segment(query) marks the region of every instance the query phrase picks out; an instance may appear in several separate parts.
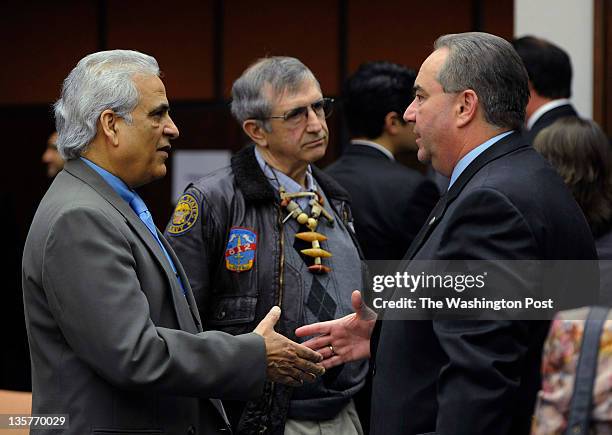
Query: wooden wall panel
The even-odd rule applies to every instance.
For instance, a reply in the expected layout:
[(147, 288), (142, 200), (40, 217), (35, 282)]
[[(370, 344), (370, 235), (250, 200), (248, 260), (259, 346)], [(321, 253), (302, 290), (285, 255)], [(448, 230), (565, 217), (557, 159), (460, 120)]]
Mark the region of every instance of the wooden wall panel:
[(169, 7), (168, 1), (152, 0), (145, 2), (128, 2), (117, 0), (107, 0), (107, 49), (117, 48), (136, 49), (156, 57), (165, 76), (164, 80), (169, 98), (173, 100), (193, 100), (212, 99), (214, 95), (213, 86), (213, 0), (185, 0), (175, 7)]
[(612, 0), (595, 0), (594, 51), (594, 84), (593, 119), (599, 124), (609, 137), (612, 137)]
[(298, 58), (311, 69), (320, 82), (324, 95), (335, 95), (338, 91), (337, 83), (338, 71), (338, 1), (322, 0), (313, 0), (297, 4), (283, 0), (270, 0), (263, 2), (256, 0), (233, 0), (225, 2), (224, 65), (224, 82), (225, 96), (229, 98), (232, 82), (237, 79), (246, 67), (258, 58), (268, 55), (284, 55)]
[(465, 6), (470, 2), (459, 2), (455, 0), (438, 0), (434, 2), (421, 2), (391, 1), (377, 2), (374, 7), (370, 0), (349, 0), (348, 5), (348, 65), (349, 73), (354, 71), (363, 62), (379, 60), (386, 60), (406, 65), (417, 70), (422, 62), (431, 52), (435, 38), (441, 34), (470, 31), (472, 23), (472, 15), (470, 7)]
[(494, 34), (504, 38), (510, 41), (514, 38), (514, 0), (486, 0), (482, 2), (482, 29), (479, 30)]
[(0, 39), (2, 43), (2, 68), (0, 68), (0, 105), (9, 104), (50, 103), (58, 99), (62, 81), (78, 60), (86, 54), (96, 50), (97, 34), (96, 6), (94, 1), (38, 2), (20, 2), (14, 1), (3, 3), (0, 21)]

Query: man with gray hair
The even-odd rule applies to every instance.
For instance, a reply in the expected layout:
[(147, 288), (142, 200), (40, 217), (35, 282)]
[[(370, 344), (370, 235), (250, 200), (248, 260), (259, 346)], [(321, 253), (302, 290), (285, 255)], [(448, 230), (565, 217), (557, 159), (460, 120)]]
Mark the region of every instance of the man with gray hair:
[(200, 318), (189, 282), (177, 257), (154, 224), (146, 205), (133, 189), (164, 176), (171, 142), (180, 132), (169, 115), (169, 106), (156, 59), (136, 51), (114, 50), (90, 54), (81, 60), (64, 81), (61, 97), (55, 105), (58, 148), (66, 164), (41, 201), (28, 234), (23, 257), (23, 286), (26, 318), (32, 362), (33, 415), (64, 414), (53, 421), (62, 426), (38, 425), (36, 433), (53, 433), (60, 427), (65, 434), (106, 433), (162, 433), (213, 434), (231, 432), (220, 398), (245, 399), (261, 396), (266, 378), (296, 386), (313, 379), (324, 371), (316, 362), (321, 356), (273, 331), (281, 311), (275, 306), (253, 332), (235, 337), (222, 332), (203, 332)]
[[(277, 330), (293, 339), (295, 328), (304, 324), (337, 318), (350, 313), (350, 292), (362, 286), (361, 259), (354, 237), (347, 193), (329, 177), (311, 164), (324, 156), (328, 142), (327, 117), (331, 114), (332, 100), (323, 97), (319, 84), (311, 71), (297, 59), (289, 57), (268, 57), (252, 64), (232, 86), (232, 113), (254, 144), (238, 152), (231, 160), (231, 165), (191, 184), (180, 198), (165, 233), (184, 266), (203, 316), (204, 327), (239, 334), (249, 330), (276, 304), (284, 308)], [(238, 422), (238, 433), (305, 434), (359, 434), (362, 430), (351, 398), (363, 387), (367, 363), (354, 362), (334, 369), (309, 386), (293, 389), (270, 383), (266, 386), (264, 397), (229, 409), (230, 418)]]
[[(423, 62), (415, 82), (415, 98), (405, 112), (404, 119), (415, 124), (419, 160), (432, 162), (433, 169), (450, 178), (450, 186), (427, 219), (405, 257), (413, 268), (422, 260), (441, 260), (445, 265), (451, 260), (596, 260), (596, 255), (592, 237), (584, 217), (558, 175), (523, 138), (520, 132), (529, 95), (526, 70), (510, 43), (494, 35), (475, 32), (438, 37), (433, 53)], [(371, 434), (495, 435), (528, 434), (538, 388), (541, 350), (548, 326), (547, 321), (505, 320), (476, 320), (490, 315), (481, 311), (467, 320), (436, 316), (422, 321), (386, 320), (375, 323), (370, 311), (364, 307), (358, 291), (352, 297), (355, 313), (343, 319), (301, 328), (295, 333), (300, 336), (320, 335), (304, 344), (323, 353), (326, 368), (370, 355), (371, 336), (374, 366)], [(508, 276), (514, 295), (540, 295), (547, 277), (540, 268), (532, 283), (512, 277), (500, 262), (487, 262), (489, 276), (498, 271)], [(557, 295), (579, 292), (594, 295), (598, 283), (580, 281), (575, 270), (565, 270), (555, 279)], [(586, 261), (588, 271), (597, 278), (597, 263)], [(506, 289), (492, 286), (486, 289), (499, 293)], [(427, 287), (414, 290), (430, 297)], [(400, 288), (393, 299), (402, 294)], [(334, 356), (327, 348), (334, 347)], [(468, 300), (474, 295), (466, 292)]]

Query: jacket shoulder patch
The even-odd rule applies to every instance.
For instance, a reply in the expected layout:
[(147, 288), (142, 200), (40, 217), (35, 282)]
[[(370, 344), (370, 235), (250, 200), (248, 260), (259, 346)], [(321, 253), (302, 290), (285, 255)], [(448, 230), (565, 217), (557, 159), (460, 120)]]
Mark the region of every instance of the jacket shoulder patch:
[(180, 235), (185, 233), (191, 229), (195, 224), (199, 215), (199, 206), (197, 201), (193, 195), (187, 193), (181, 196), (176, 206), (167, 232), (172, 235)]

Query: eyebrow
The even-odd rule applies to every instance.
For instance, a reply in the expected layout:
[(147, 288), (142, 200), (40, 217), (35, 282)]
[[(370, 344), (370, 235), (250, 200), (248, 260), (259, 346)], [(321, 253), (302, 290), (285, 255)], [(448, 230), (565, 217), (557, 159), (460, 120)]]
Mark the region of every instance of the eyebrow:
[(151, 110), (148, 114), (149, 116), (156, 115), (156, 114), (168, 112), (170, 108), (168, 103), (162, 103)]
[(416, 93), (418, 91), (424, 92), (424, 89), (419, 85), (414, 85), (413, 87), (413, 91)]

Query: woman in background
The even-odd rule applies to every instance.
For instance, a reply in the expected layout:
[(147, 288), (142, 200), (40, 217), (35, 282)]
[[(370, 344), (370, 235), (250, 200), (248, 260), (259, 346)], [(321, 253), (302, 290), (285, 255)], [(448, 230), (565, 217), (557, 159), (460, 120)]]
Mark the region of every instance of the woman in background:
[(601, 297), (600, 304), (608, 305), (612, 304), (612, 260), (612, 233), (612, 151), (606, 135), (594, 121), (572, 117), (568, 117), (559, 120), (539, 133), (532, 144), (551, 164), (561, 176), (581, 208), (591, 228), (600, 260), (609, 260), (600, 262)]

